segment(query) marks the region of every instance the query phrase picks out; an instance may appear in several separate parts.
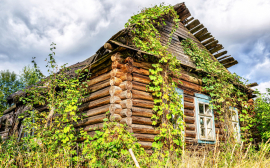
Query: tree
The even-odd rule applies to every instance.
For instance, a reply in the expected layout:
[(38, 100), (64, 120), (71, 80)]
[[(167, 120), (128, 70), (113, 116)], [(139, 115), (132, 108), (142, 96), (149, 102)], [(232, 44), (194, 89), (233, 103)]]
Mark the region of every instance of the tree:
[(18, 78), (17, 74), (13, 73), (15, 72), (11, 72), (8, 70), (4, 71), (0, 71), (0, 116), (2, 115), (3, 111), (7, 109), (9, 106), (6, 100), (7, 97), (13, 93), (23, 88), (23, 84)]
[(264, 141), (267, 141), (270, 137), (270, 88), (267, 88), (267, 93), (258, 93), (258, 96), (255, 101), (255, 110), (257, 125), (258, 130), (260, 135)]
[(39, 81), (40, 81), (41, 77), (42, 78), (40, 74), (38, 73), (37, 72), (35, 68), (34, 67), (32, 68), (28, 65), (29, 66), (25, 66), (22, 71), (20, 75), (20, 80), (23, 84), (25, 88), (26, 87), (32, 85), (33, 85)]

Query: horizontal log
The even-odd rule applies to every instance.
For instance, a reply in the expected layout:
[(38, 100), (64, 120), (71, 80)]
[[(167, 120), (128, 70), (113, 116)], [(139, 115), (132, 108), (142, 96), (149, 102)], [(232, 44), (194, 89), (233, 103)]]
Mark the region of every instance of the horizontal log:
[(84, 131), (90, 131), (99, 130), (103, 128), (104, 123), (97, 123), (99, 124), (87, 125), (84, 129)]
[(120, 87), (116, 86), (110, 86), (108, 87), (107, 87), (103, 89), (96, 92), (92, 93), (88, 96), (82, 99), (81, 101), (84, 102), (89, 102), (89, 101), (97, 99), (103, 97), (110, 95), (112, 96), (117, 95), (119, 95), (122, 91), (122, 89)]
[(132, 107), (131, 111), (132, 109), (132, 115), (135, 116), (147, 117), (151, 118), (153, 114), (153, 110), (151, 109), (142, 108), (136, 107)]
[(132, 112), (131, 109), (122, 109), (120, 113), (121, 117), (123, 118), (127, 117), (131, 117), (132, 116)]
[(152, 126), (147, 125), (133, 124), (130, 126), (132, 127), (132, 131), (135, 133), (146, 134), (159, 134), (160, 131), (156, 128)]
[(143, 62), (135, 62), (134, 60), (133, 65), (133, 66), (146, 69), (147, 70), (151, 69), (152, 68), (153, 68), (151, 63)]
[(193, 103), (184, 102), (184, 109), (194, 110), (195, 107)]
[(194, 131), (185, 131), (185, 137), (197, 138), (196, 137), (196, 132)]
[(123, 91), (126, 90), (131, 90), (133, 85), (132, 86), (132, 82), (130, 81), (126, 81), (122, 82), (119, 86)]
[(139, 145), (140, 143), (142, 148), (143, 147), (145, 149), (151, 149), (152, 147), (152, 142), (148, 142), (138, 141)]
[(106, 73), (111, 71), (112, 69), (111, 64), (112, 63), (108, 64), (108, 66), (100, 70), (96, 71), (96, 69), (92, 69), (90, 70), (91, 76), (90, 74), (89, 80), (90, 80), (97, 77), (102, 75)]
[(153, 92), (148, 89), (146, 84), (134, 81), (132, 81), (132, 88), (138, 90), (150, 92)]
[(149, 70), (147, 70), (143, 68), (133, 67), (132, 72), (137, 73), (143, 75), (149, 76)]
[(151, 110), (154, 106), (154, 102), (152, 101), (137, 99), (133, 99), (133, 106), (138, 107), (150, 108)]
[(132, 92), (132, 97), (135, 99), (140, 99), (153, 101), (154, 99), (152, 95), (152, 93), (150, 93), (146, 92), (133, 89)]
[(199, 92), (203, 91), (202, 90), (202, 87), (199, 85), (193, 83), (187, 82), (183, 80), (178, 80), (180, 79), (173, 78), (173, 80), (180, 86), (178, 87), (183, 86), (187, 88), (195, 90)]
[(91, 109), (87, 111), (85, 111), (83, 112), (83, 116), (88, 117), (89, 117), (105, 113), (109, 111), (111, 105), (109, 104), (102, 106), (97, 108)]
[(122, 100), (125, 99), (130, 99), (134, 96), (133, 95), (130, 90), (126, 90), (122, 92), (121, 91), (121, 95), (120, 93), (119, 96)]
[(100, 82), (87, 88), (87, 93), (95, 92), (106, 87), (110, 86), (110, 79), (107, 79), (107, 80)]
[(115, 96), (109, 96), (105, 97), (92, 101), (85, 103), (82, 105), (78, 107), (79, 111), (84, 111), (88, 109), (90, 109), (96, 107), (97, 107), (111, 103), (112, 104), (117, 103), (118, 105), (121, 101), (121, 99), (119, 97)]
[(121, 105), (123, 109), (128, 108), (128, 109), (132, 108), (133, 104), (133, 103), (132, 99), (124, 99), (126, 100), (122, 100), (120, 103), (120, 105)]
[(194, 124), (195, 122), (195, 118), (193, 117), (189, 117), (188, 116), (184, 117), (184, 119), (185, 123)]
[(92, 79), (89, 81), (87, 83), (88, 86), (91, 86), (95, 84), (106, 80), (110, 78), (111, 78), (111, 76), (110, 72), (108, 73), (106, 73), (102, 75)]
[(104, 122), (102, 121), (106, 118), (106, 114), (101, 114), (99, 115), (98, 115), (86, 118), (78, 122), (78, 124), (73, 125), (76, 127), (78, 127), (87, 125), (99, 123)]
[(127, 126), (131, 126), (132, 124), (132, 118), (130, 117), (124, 117), (126, 118), (122, 118), (120, 122), (122, 124), (126, 124)]
[(184, 109), (184, 114), (185, 116), (189, 116), (193, 117), (194, 115), (194, 110)]
[(100, 106), (105, 105), (110, 103), (110, 100), (111, 96), (109, 96), (96, 100), (86, 103), (85, 103), (80, 106), (79, 105), (78, 111), (85, 111), (85, 110)]
[(149, 77), (145, 76), (135, 73), (133, 73), (133, 77), (132, 80), (138, 82), (144, 83), (145, 84), (149, 84), (151, 81)]
[(110, 121), (113, 121), (120, 122), (122, 118), (119, 114), (114, 114), (110, 116)]
[(187, 102), (194, 103), (194, 97), (190, 97), (184, 96), (184, 101)]
[(135, 116), (130, 117), (132, 118), (132, 123), (135, 124), (148, 125), (152, 125), (152, 121), (151, 118), (149, 118), (141, 117)]
[(198, 85), (202, 85), (202, 80), (200, 79), (198, 79), (189, 75), (182, 73), (181, 74), (179, 77), (181, 79), (185, 80), (185, 81), (193, 83)]
[(192, 130), (190, 131), (195, 131), (196, 126), (194, 125), (196, 124), (186, 124), (186, 130), (190, 130), (188, 131)]
[(139, 141), (154, 142), (155, 135), (143, 134), (134, 133), (133, 136), (135, 136)]

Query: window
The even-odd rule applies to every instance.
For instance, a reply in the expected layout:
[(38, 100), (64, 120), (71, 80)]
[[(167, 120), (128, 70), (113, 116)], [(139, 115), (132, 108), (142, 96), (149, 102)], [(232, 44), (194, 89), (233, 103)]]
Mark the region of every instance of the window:
[(209, 101), (210, 101), (210, 97), (202, 94), (197, 94), (196, 92), (195, 97), (196, 95), (195, 101), (196, 119), (197, 133), (198, 143), (208, 143), (212, 144), (215, 143), (215, 132), (214, 115), (213, 111), (210, 106)]
[(240, 131), (240, 127), (238, 115), (238, 111), (237, 108), (231, 107), (230, 110), (231, 121), (232, 123), (233, 133), (235, 138), (239, 143), (241, 140)]
[[(181, 89), (177, 88), (175, 89), (177, 93), (181, 96), (181, 100), (178, 101), (181, 101), (182, 105), (183, 105), (182, 110), (184, 114), (184, 99), (183, 90)], [(174, 124), (174, 129), (176, 127)], [(174, 116), (172, 116), (173, 118), (174, 120)]]

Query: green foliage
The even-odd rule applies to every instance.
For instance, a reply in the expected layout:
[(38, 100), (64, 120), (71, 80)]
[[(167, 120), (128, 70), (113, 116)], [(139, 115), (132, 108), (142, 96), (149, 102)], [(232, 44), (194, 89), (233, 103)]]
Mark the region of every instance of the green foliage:
[[(240, 120), (242, 124), (241, 131), (247, 131), (255, 125), (252, 122), (252, 117), (248, 112), (253, 108), (248, 105), (246, 91), (243, 86), (242, 78), (241, 78), (235, 74), (231, 74), (223, 65), (210, 56), (209, 52), (206, 49), (202, 50), (198, 48), (197, 44), (190, 39), (182, 40), (182, 45), (184, 49), (185, 54), (189, 55), (196, 65), (197, 69), (201, 70), (201, 75), (203, 78), (202, 80), (204, 85), (203, 88), (204, 91), (210, 94), (211, 98), (211, 102), (213, 105), (213, 109), (218, 112), (221, 118), (219, 119), (227, 125), (229, 130), (233, 130), (230, 120), (232, 114), (229, 113), (231, 107), (239, 107), (242, 109), (239, 113)], [(227, 131), (229, 135), (232, 132)]]
[(21, 89), (22, 89), (23, 85), (21, 81), (19, 80), (17, 75), (13, 72), (11, 72), (8, 70), (4, 71), (0, 71), (0, 116), (2, 116), (3, 111), (7, 109), (9, 106), (7, 102), (6, 98), (13, 93)]
[[(152, 145), (157, 149), (168, 149), (171, 151), (178, 153), (183, 145), (183, 136), (182, 132), (184, 129), (182, 105), (181, 98), (175, 91), (176, 83), (171, 76), (180, 76), (180, 61), (168, 51), (167, 50), (172, 38), (172, 35), (178, 26), (179, 20), (176, 12), (172, 6), (164, 6), (162, 3), (161, 5), (143, 9), (140, 13), (131, 17), (125, 26), (131, 31), (132, 40), (134, 45), (139, 49), (154, 55), (158, 57), (158, 62), (153, 65), (153, 69), (149, 70), (150, 74), (151, 84), (149, 87), (155, 97), (155, 105), (153, 109), (156, 113), (151, 119), (154, 119), (153, 124), (154, 125), (161, 123), (160, 129), (161, 133), (156, 139), (158, 142)], [(166, 46), (163, 46), (160, 41), (161, 36), (158, 30), (162, 26), (166, 25), (165, 20), (169, 20), (175, 24), (171, 32)]]
[(270, 139), (270, 88), (268, 88), (266, 89), (267, 93), (258, 93), (257, 96), (258, 96), (255, 101), (254, 112), (255, 110), (255, 121), (254, 121), (257, 125), (257, 126), (259, 133), (264, 141), (268, 141), (266, 140)]
[(30, 67), (29, 65), (27, 66), (25, 66), (20, 74), (20, 81), (23, 83), (24, 87), (31, 86), (29, 85), (34, 85), (36, 83), (41, 80), (42, 76), (41, 76), (37, 73), (35, 68), (34, 67)]
[(149, 161), (146, 154), (144, 150), (139, 143), (135, 142), (138, 140), (133, 136), (132, 136), (127, 127), (121, 124), (111, 122), (109, 123), (104, 123), (103, 129), (100, 131), (95, 131), (95, 135), (91, 137), (91, 136), (87, 135), (84, 131), (81, 132), (87, 140), (84, 143), (84, 147), (82, 151), (82, 155), (87, 166), (92, 167), (112, 167), (116, 166), (121, 167), (133, 167), (134, 163), (128, 150), (131, 149), (133, 150), (134, 154), (142, 165)]

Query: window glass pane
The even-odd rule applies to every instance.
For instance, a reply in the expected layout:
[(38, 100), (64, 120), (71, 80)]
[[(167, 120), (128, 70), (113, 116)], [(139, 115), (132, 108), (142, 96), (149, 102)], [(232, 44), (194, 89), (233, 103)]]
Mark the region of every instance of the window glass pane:
[(212, 115), (211, 112), (211, 110), (208, 104), (205, 104), (205, 110), (206, 114), (211, 115)]
[(201, 137), (205, 137), (205, 132), (204, 123), (204, 119), (202, 116), (200, 119), (200, 131), (201, 135), (200, 133)]
[(212, 124), (211, 119), (207, 118), (206, 119), (207, 123), (206, 121), (207, 128), (212, 128)]
[(212, 128), (208, 128), (210, 129), (207, 129), (207, 138), (212, 139)]
[(204, 104), (199, 103), (199, 112), (200, 114), (204, 114)]

